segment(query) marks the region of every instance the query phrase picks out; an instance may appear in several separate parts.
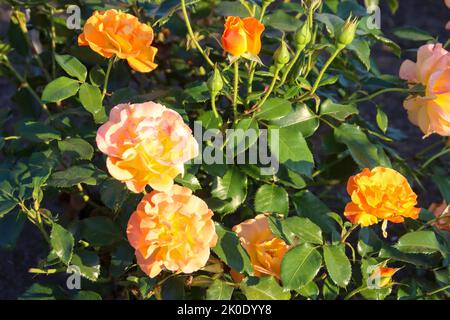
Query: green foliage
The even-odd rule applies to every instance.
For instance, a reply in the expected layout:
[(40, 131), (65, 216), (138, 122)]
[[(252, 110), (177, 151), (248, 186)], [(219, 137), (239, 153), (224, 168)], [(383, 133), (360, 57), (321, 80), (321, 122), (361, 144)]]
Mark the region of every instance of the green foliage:
[[(420, 130), (405, 130), (392, 117), (386, 97), (393, 91), (403, 99), (409, 96), (426, 96), (425, 84), (410, 85), (395, 75), (382, 73), (375, 47), (381, 45), (394, 56), (406, 58), (405, 42), (420, 45), (444, 40), (413, 25), (392, 28), (393, 40), (373, 25), (375, 17), (366, 10), (382, 2), (377, 0), (293, 1), (172, 1), (79, 1), (83, 19), (96, 10), (118, 9), (134, 15), (153, 28), (158, 69), (145, 74), (133, 69), (120, 55), (106, 59), (87, 47), (77, 46), (78, 31), (69, 29), (60, 13), (66, 9), (65, 1), (6, 1), (12, 7), (8, 30), (0, 42), (0, 75), (9, 81), (13, 96), (0, 111), (0, 249), (15, 251), (17, 242), (28, 237), (26, 223), (42, 235), (43, 254), (29, 270), (33, 283), (18, 299), (71, 299), (75, 300), (130, 299), (286, 300), (291, 299), (449, 299), (450, 233), (437, 224), (447, 216), (437, 217), (429, 206), (432, 202), (450, 202), (447, 137), (435, 137), (432, 143), (422, 142)], [(145, 194), (156, 191), (147, 186), (144, 193), (133, 193), (112, 169), (111, 162), (123, 160), (112, 151), (106, 156), (99, 150), (96, 139), (97, 129), (108, 120), (108, 112), (117, 104), (156, 101), (177, 112), (191, 129), (197, 120), (202, 128), (218, 135), (200, 143), (201, 148), (216, 146), (224, 163), (184, 163), (184, 172), (173, 179), (174, 183), (188, 188), (212, 210), (217, 241), (206, 264), (188, 275), (166, 267), (152, 279), (137, 265), (136, 251), (130, 244), (127, 223)], [(406, 177), (417, 196), (420, 218), (397, 223), (357, 226), (349, 222), (347, 205), (355, 196), (345, 192), (349, 177), (363, 170), (380, 166), (393, 168)], [(261, 51), (257, 55), (246, 52), (238, 58), (225, 53), (219, 42), (226, 16), (261, 18), (265, 28), (261, 40)], [(149, 120), (131, 119), (128, 130), (113, 133), (108, 139), (125, 138), (125, 144), (116, 146), (134, 161), (127, 170), (137, 170), (146, 156), (157, 154), (164, 141), (147, 141), (133, 135), (136, 128), (149, 130), (158, 117)], [(258, 213), (266, 215), (268, 230), (258, 230), (252, 239), (239, 238), (233, 227), (245, 221), (247, 227)], [(373, 269), (382, 265), (400, 270), (381, 287), (367, 285), (373, 280)], [(64, 275), (73, 274), (73, 268), (80, 270), (83, 290), (73, 291), (64, 288)], [(272, 246), (275, 236), (288, 246), (287, 253), (279, 258)], [(168, 165), (165, 156), (149, 161), (150, 172)], [(401, 10), (398, 0), (385, 0), (388, 16)], [(279, 261), (280, 274), (270, 268), (266, 261)], [(267, 163), (261, 154), (265, 146), (273, 162)], [(140, 228), (154, 231), (145, 219)], [(255, 149), (259, 155), (255, 161), (250, 161)], [(30, 31), (40, 31), (36, 41)], [(139, 149), (129, 148), (132, 143), (139, 143)], [(358, 24), (347, 19), (358, 16)], [(189, 245), (199, 240), (186, 238)], [(179, 254), (174, 250), (160, 255)], [(408, 119), (406, 112), (397, 116)]]

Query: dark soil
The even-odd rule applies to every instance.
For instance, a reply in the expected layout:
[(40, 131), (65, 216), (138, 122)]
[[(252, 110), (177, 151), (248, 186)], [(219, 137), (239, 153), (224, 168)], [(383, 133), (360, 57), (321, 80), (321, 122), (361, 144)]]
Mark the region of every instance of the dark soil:
[[(15, 299), (19, 296), (34, 282), (33, 275), (27, 272), (29, 268), (36, 267), (38, 262), (46, 253), (41, 237), (34, 226), (27, 223), (15, 249), (10, 251), (0, 249), (0, 299)], [(427, 31), (433, 35), (439, 35), (440, 42), (445, 42), (449, 35), (444, 26), (450, 18), (450, 11), (446, 7), (443, 0), (401, 0), (398, 12), (393, 17), (386, 6), (382, 4), (381, 13), (382, 29), (388, 37), (394, 39), (403, 49), (415, 49), (420, 43), (402, 41), (394, 37), (391, 30), (396, 27), (406, 25), (413, 25)], [(390, 127), (397, 129), (404, 133), (408, 138), (404, 141), (394, 144), (394, 148), (405, 158), (409, 159), (421, 149), (436, 141), (437, 137), (433, 137), (423, 140), (421, 131), (409, 122), (405, 111), (402, 106), (403, 97), (395, 94), (389, 94), (380, 98), (390, 121)], [(373, 55), (383, 73), (392, 74), (397, 74), (401, 63), (405, 58), (415, 59), (415, 52), (407, 53), (400, 59), (383, 47), (379, 47)], [(0, 78), (0, 100), (3, 107), (14, 106), (10, 98), (15, 93), (15, 87), (5, 78)], [(9, 18), (4, 9), (0, 8), (0, 36), (3, 36), (7, 29)], [(368, 105), (363, 112), (363, 117), (374, 123), (375, 115), (374, 108)], [(431, 200), (436, 201), (440, 199), (432, 196), (428, 199), (422, 199), (423, 205), (428, 205)]]

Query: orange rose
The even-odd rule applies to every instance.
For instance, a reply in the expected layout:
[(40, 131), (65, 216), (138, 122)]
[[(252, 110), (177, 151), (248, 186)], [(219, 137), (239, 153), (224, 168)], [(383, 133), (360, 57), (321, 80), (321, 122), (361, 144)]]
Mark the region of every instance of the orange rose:
[(444, 200), (444, 202), (440, 204), (434, 203), (430, 206), (428, 210), (432, 212), (435, 216), (437, 220), (433, 224), (433, 225), (442, 230), (450, 231), (450, 207)]
[(426, 88), (425, 96), (411, 96), (406, 99), (404, 103), (404, 108), (408, 111), (408, 115), (411, 122), (419, 127), (426, 136), (435, 133), (444, 136), (450, 136), (450, 53), (442, 47), (442, 44), (428, 44), (419, 48), (417, 56), (417, 64), (410, 60), (404, 61), (400, 69), (400, 77), (408, 81), (412, 84), (423, 84)]
[(378, 223), (379, 220), (389, 221), (395, 223), (399, 223), (403, 222), (405, 217), (415, 219), (417, 219), (421, 208), (415, 208), (417, 196), (413, 191), (405, 177), (393, 169), (382, 167), (377, 167), (371, 170), (366, 168), (360, 173), (349, 178), (347, 186), (347, 191), (350, 196), (352, 201), (346, 205), (344, 214), (352, 223), (367, 226)]
[(119, 11), (112, 9), (104, 12), (95, 12), (87, 21), (84, 27), (84, 32), (78, 37), (78, 44), (81, 46), (88, 46), (94, 51), (106, 58), (110, 58), (115, 55), (121, 59), (126, 59), (130, 67), (139, 72), (149, 72), (155, 69), (158, 65), (154, 63), (154, 59), (157, 52), (157, 48), (151, 46), (153, 39), (153, 29), (149, 26), (139, 22), (135, 16)]
[(164, 269), (176, 272), (191, 273), (200, 269), (205, 266), (210, 255), (210, 248), (215, 246), (217, 239), (214, 223), (212, 219), (213, 213), (204, 201), (193, 195), (191, 190), (174, 184), (171, 189), (165, 193), (154, 191), (145, 195), (132, 215), (128, 223), (127, 232), (128, 239), (135, 252), (138, 264), (143, 271), (151, 277), (155, 277)]
[(98, 148), (108, 156), (107, 161), (108, 170), (113, 177), (125, 183), (132, 192), (142, 192), (147, 184), (158, 191), (168, 191), (172, 187), (174, 177), (184, 173), (184, 163), (196, 157), (198, 153), (198, 145), (192, 134), (191, 130), (183, 121), (182, 117), (176, 112), (162, 105), (150, 102), (139, 104), (122, 104), (115, 107), (111, 110), (109, 121), (102, 125), (98, 130), (96, 139)]
[(249, 17), (242, 19), (236, 16), (231, 16), (226, 18), (225, 29), (222, 36), (222, 45), (225, 51), (236, 57), (240, 56), (245, 53), (248, 53), (252, 55), (258, 55), (261, 49), (261, 35), (264, 30), (264, 25), (256, 19), (252, 17)]
[(269, 226), (267, 217), (263, 214), (259, 214), (253, 219), (247, 220), (233, 227), (233, 231), (236, 232), (240, 239), (242, 245), (249, 255), (253, 266), (255, 276), (271, 275), (279, 279), (282, 260), (289, 247), (284, 241), (274, 236)]

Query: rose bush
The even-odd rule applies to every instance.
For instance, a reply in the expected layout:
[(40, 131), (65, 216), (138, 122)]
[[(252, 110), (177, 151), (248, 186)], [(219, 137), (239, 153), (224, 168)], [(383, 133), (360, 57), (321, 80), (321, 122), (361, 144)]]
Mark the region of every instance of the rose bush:
[[(413, 299), (448, 299), (450, 295), (449, 155), (450, 91), (450, 58), (447, 39), (439, 39), (414, 27), (397, 28), (391, 40), (376, 25), (376, 1), (345, 0), (261, 1), (77, 1), (79, 7), (68, 6), (65, 1), (8, 1), (9, 29), (0, 42), (0, 72), (15, 89), (12, 107), (1, 108), (0, 247), (13, 250), (19, 238), (30, 236), (22, 229), (30, 222), (41, 234), (45, 249), (36, 264), (28, 267), (33, 283), (19, 298), (28, 299)], [(384, 75), (374, 59), (381, 48), (404, 61), (399, 70)], [(395, 107), (405, 123), (409, 119), (416, 131), (403, 132), (392, 126), (387, 111)], [(81, 276), (81, 287), (74, 290), (62, 278), (72, 271)], [(408, 39), (418, 50), (411, 54), (394, 41)], [(398, 94), (405, 104), (390, 105), (389, 94)], [(401, 145), (415, 143), (413, 152), (405, 152)], [(388, 1), (392, 14), (397, 10), (398, 1)]]

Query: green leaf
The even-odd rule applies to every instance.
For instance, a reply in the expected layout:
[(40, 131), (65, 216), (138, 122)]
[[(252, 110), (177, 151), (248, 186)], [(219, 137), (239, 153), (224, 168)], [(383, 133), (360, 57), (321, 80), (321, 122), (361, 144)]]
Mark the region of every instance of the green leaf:
[(403, 39), (415, 41), (425, 41), (434, 40), (434, 37), (427, 33), (427, 32), (420, 29), (414, 26), (404, 26), (393, 29), (393, 34), (398, 37)]
[(322, 294), (324, 299), (327, 300), (335, 300), (336, 298), (339, 294), (339, 287), (333, 284), (331, 280), (328, 278), (326, 278), (323, 285), (322, 290)]
[(363, 257), (377, 252), (381, 249), (382, 245), (382, 242), (372, 229), (367, 227), (365, 227), (360, 229), (359, 234), (359, 239), (357, 247), (358, 253)]
[(98, 216), (81, 220), (81, 236), (86, 240), (93, 246), (104, 246), (111, 245), (119, 239), (121, 235), (119, 228), (114, 224), (112, 220), (106, 217)]
[(358, 58), (363, 64), (366, 68), (368, 70), (370, 70), (371, 66), (370, 55), (370, 48), (368, 42), (361, 39), (355, 39), (347, 48), (351, 51), (355, 53)]
[(264, 277), (250, 277), (241, 283), (241, 289), (245, 295), (248, 300), (290, 300), (291, 295), (288, 291), (284, 291), (282, 287), (278, 283), (274, 277), (270, 276)]
[(279, 30), (287, 32), (293, 32), (297, 30), (302, 24), (301, 20), (297, 19), (294, 17), (288, 14), (282, 10), (277, 10), (273, 13), (269, 14), (265, 16), (263, 21), (265, 26), (270, 26)]
[(338, 286), (345, 288), (348, 284), (351, 278), (352, 270), (350, 262), (348, 258), (345, 253), (345, 245), (327, 245), (323, 247), (324, 253), (324, 258), (326, 267), (331, 278)]
[(383, 166), (390, 166), (385, 161), (385, 156), (384, 152), (371, 143), (364, 132), (362, 131), (360, 127), (352, 124), (343, 123), (342, 125), (334, 130), (334, 135), (337, 141), (347, 145), (353, 158), (358, 165), (363, 168), (372, 168), (380, 165)]
[(450, 203), (450, 179), (448, 178), (448, 174), (445, 173), (445, 169), (441, 172), (439, 171), (434, 174), (433, 173), (432, 179), (433, 181), (437, 186), (444, 200), (448, 203)]
[(435, 234), (433, 231), (417, 231), (415, 232), (407, 233), (400, 238), (395, 246), (399, 250), (403, 252), (410, 253), (422, 253), (427, 254), (435, 252), (440, 250), (440, 246)]
[(235, 1), (220, 1), (215, 8), (216, 13), (220, 16), (234, 16), (247, 17), (249, 13), (246, 9), (242, 4)]
[(213, 187), (212, 192), (212, 196), (222, 200), (227, 201), (225, 205), (218, 210), (224, 213), (229, 213), (235, 211), (244, 201), (246, 197), (247, 193), (247, 176), (240, 171), (236, 166), (232, 166), (230, 170), (229, 168), (223, 177), (216, 177)]
[(9, 213), (0, 218), (0, 248), (9, 249), (14, 249), (16, 243), (23, 229), (24, 223), (26, 220), (26, 215), (20, 211), (16, 210)]
[(290, 127), (280, 128), (277, 135), (275, 130), (271, 129), (269, 132), (269, 145), (273, 156), (277, 157), (280, 163), (282, 163), (290, 169), (300, 174), (311, 176), (314, 165), (314, 161), (313, 156), (302, 134), (292, 126)]
[(100, 186), (100, 194), (102, 202), (109, 208), (115, 212), (117, 212), (120, 210), (128, 195), (128, 190), (125, 184), (121, 182), (114, 179), (106, 179)]
[(94, 185), (97, 183), (96, 174), (96, 168), (91, 165), (82, 165), (78, 166), (73, 166), (63, 171), (53, 173), (47, 183), (51, 186), (63, 188), (68, 188), (76, 185), (80, 183), (84, 183), (90, 185)]
[(51, 102), (58, 102), (66, 99), (73, 96), (77, 93), (79, 89), (79, 85), (78, 81), (65, 77), (60, 77), (47, 84), (43, 91), (42, 96), (42, 100), (44, 103)]
[(358, 110), (355, 106), (350, 104), (346, 105), (339, 104), (335, 103), (330, 99), (326, 99), (320, 106), (320, 115), (322, 116), (326, 115), (334, 118), (340, 121), (344, 121), (345, 119), (351, 115), (358, 114)]
[(184, 300), (185, 298), (185, 294), (184, 277), (172, 277), (165, 281), (161, 289), (161, 296), (163, 300)]
[(58, 147), (61, 152), (69, 156), (75, 160), (91, 160), (93, 156), (94, 152), (94, 148), (86, 141), (80, 138), (68, 138), (62, 141), (58, 141)]
[(186, 173), (182, 176), (180, 175), (176, 177), (175, 182), (190, 189), (195, 192), (196, 191), (202, 189), (202, 187), (199, 181), (195, 175), (188, 173)]
[(281, 118), (285, 116), (292, 111), (292, 103), (286, 100), (279, 98), (269, 98), (261, 107), (259, 112), (256, 113), (256, 118), (260, 120), (273, 120)]
[(282, 221), (283, 228), (291, 243), (295, 242), (295, 239), (298, 238), (300, 243), (306, 243), (319, 244), (319, 245), (323, 244), (322, 231), (319, 226), (313, 223), (310, 219), (303, 217), (290, 217)]
[(289, 203), (288, 194), (284, 188), (273, 185), (262, 185), (257, 191), (255, 197), (255, 211), (258, 212), (280, 213), (285, 214), (289, 211)]
[(115, 277), (119, 277), (124, 274), (127, 269), (132, 266), (135, 254), (133, 249), (127, 242), (123, 241), (124, 242), (119, 243), (117, 247), (114, 251), (111, 256), (111, 261), (110, 268), (111, 274)]
[(17, 202), (9, 199), (3, 198), (0, 197), (0, 219), (5, 215), (14, 209), (18, 204)]
[(72, 258), (74, 245), (74, 238), (72, 234), (60, 225), (56, 223), (53, 223), (51, 232), (50, 237), (50, 243), (52, 248), (55, 253), (61, 260), (64, 264), (69, 265)]
[(293, 200), (295, 207), (299, 215), (303, 217), (309, 218), (312, 222), (320, 227), (322, 231), (332, 235), (339, 235), (336, 226), (336, 222), (328, 215), (331, 211), (324, 203), (313, 194), (308, 191), (302, 191), (295, 194)]
[(378, 126), (383, 133), (386, 133), (388, 126), (388, 118), (387, 116), (381, 108), (377, 108), (376, 121)]
[(313, 281), (306, 285), (296, 290), (299, 294), (307, 298), (314, 299), (314, 300), (318, 297), (319, 293), (319, 288), (315, 282)]
[(319, 14), (315, 14), (315, 19), (326, 25), (325, 26), (329, 34), (335, 37), (338, 30), (340, 30), (344, 22), (341, 18), (333, 14), (325, 13), (321, 13)]
[(78, 266), (81, 276), (92, 281), (96, 281), (98, 279), (100, 272), (100, 263), (98, 255), (94, 252), (85, 250), (82, 249), (75, 251), (72, 257), (71, 265)]
[(281, 266), (281, 278), (284, 288), (296, 290), (304, 286), (313, 280), (320, 268), (322, 263), (322, 256), (316, 248), (310, 244), (304, 243), (289, 250), (283, 258)]
[(92, 68), (89, 73), (89, 77), (91, 84), (96, 86), (98, 87), (103, 86), (106, 75), (104, 70), (99, 66), (96, 66)]
[(237, 124), (233, 126), (233, 131), (227, 135), (227, 146), (226, 144), (227, 153), (229, 149), (235, 153), (232, 154), (237, 155), (243, 152), (255, 144), (258, 139), (259, 135), (259, 129), (258, 124), (256, 120), (252, 118), (240, 119)]
[(228, 230), (222, 226), (218, 223), (215, 223), (216, 232), (218, 236), (218, 240), (216, 246), (212, 249), (215, 254), (224, 262), (230, 267), (237, 271), (242, 273), (252, 274), (252, 267), (250, 259), (246, 251), (242, 246), (238, 237), (234, 232)]
[(56, 54), (55, 57), (56, 62), (60, 65), (67, 74), (78, 79), (79, 81), (83, 82), (86, 80), (87, 74), (87, 70), (85, 66), (76, 58), (72, 56), (68, 55), (60, 55)]
[(19, 298), (19, 300), (56, 300), (58, 295), (62, 294), (61, 293), (55, 286), (49, 284), (45, 284), (35, 283), (25, 291)]
[(56, 130), (50, 126), (40, 122), (28, 121), (20, 124), (17, 128), (16, 131), (25, 139), (38, 142), (44, 141), (46, 142), (54, 140), (61, 140), (61, 134)]
[(319, 126), (319, 120), (315, 114), (310, 109), (306, 104), (299, 104), (301, 105), (296, 105), (294, 110), (285, 116), (281, 118), (274, 120), (270, 121), (270, 124), (276, 127), (280, 127), (280, 128), (293, 126), (294, 128), (302, 133), (303, 137), (308, 137), (312, 135), (316, 131)]
[(222, 127), (223, 123), (222, 118), (216, 118), (213, 111), (208, 111), (204, 112), (199, 116), (198, 121), (201, 122), (202, 127), (208, 130), (209, 129), (219, 129)]
[(150, 278), (146, 276), (147, 277), (143, 277), (139, 278), (138, 282), (139, 286), (139, 290), (141, 294), (142, 299), (146, 300), (149, 296), (157, 283), (157, 279), (155, 278)]
[(72, 298), (74, 300), (102, 300), (102, 298), (100, 294), (96, 292), (92, 291), (80, 290), (82, 291), (78, 291)]
[(107, 116), (104, 109), (102, 104), (103, 102), (102, 95), (99, 88), (95, 86), (91, 85), (87, 83), (83, 83), (80, 88), (79, 95), (80, 100), (83, 106), (87, 111), (91, 113), (96, 123), (102, 123), (107, 120)]
[(209, 300), (230, 300), (234, 289), (233, 287), (227, 284), (223, 281), (219, 279), (216, 279), (210, 286), (207, 290), (206, 293), (206, 299)]

